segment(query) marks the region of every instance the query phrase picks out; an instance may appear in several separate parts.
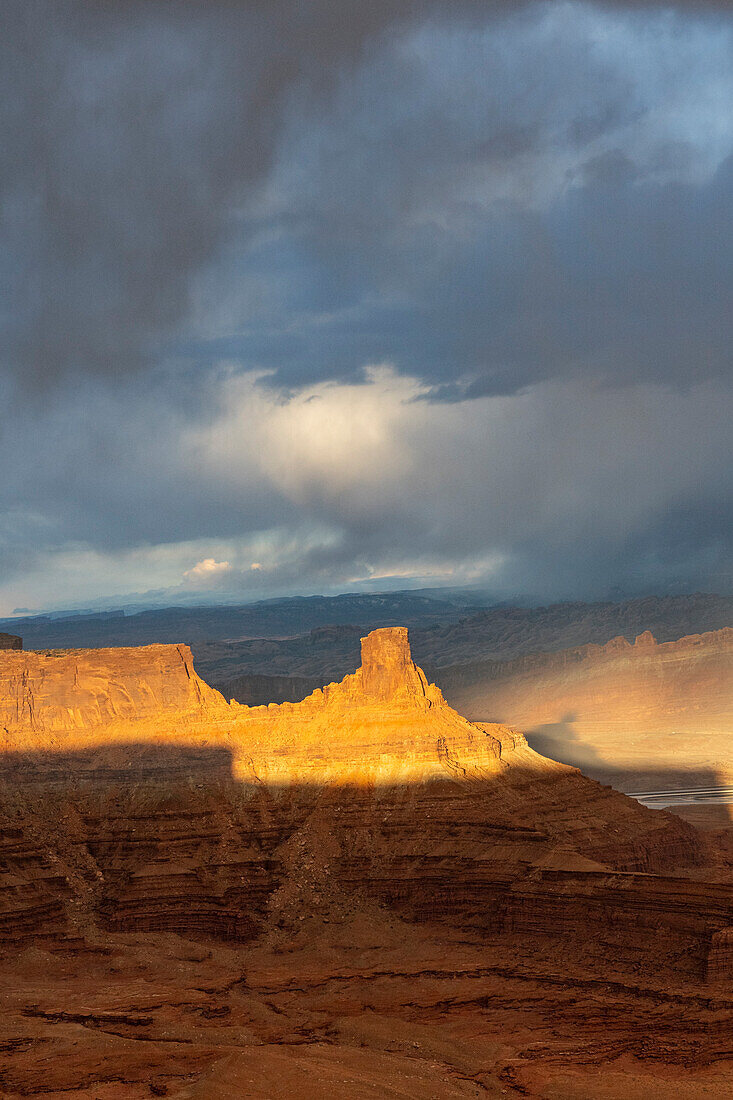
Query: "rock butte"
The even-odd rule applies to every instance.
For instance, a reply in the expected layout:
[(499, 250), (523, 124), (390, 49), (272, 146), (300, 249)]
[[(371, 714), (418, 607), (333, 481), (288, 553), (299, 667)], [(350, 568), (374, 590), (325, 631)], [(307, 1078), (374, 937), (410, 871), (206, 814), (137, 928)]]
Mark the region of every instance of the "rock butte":
[(537, 755), (516, 729), (462, 719), (412, 661), (405, 629), (389, 627), (363, 638), (361, 668), (299, 703), (250, 708), (228, 703), (196, 675), (188, 647), (1, 653), (0, 726), (3, 730), (0, 931), (6, 980), (0, 1036), (0, 1083), (4, 1096), (179, 1097), (382, 1096), (693, 1097), (731, 1091), (733, 860), (721, 843), (670, 814), (649, 810), (571, 768)]

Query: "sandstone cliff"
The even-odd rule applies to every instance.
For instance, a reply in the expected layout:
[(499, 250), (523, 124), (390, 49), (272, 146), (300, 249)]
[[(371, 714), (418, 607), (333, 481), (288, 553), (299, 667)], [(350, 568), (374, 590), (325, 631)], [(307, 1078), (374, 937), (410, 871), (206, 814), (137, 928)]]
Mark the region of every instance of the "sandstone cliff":
[(132, 723), (174, 712), (192, 712), (224, 702), (223, 698), (199, 678), (194, 670), (190, 649), (186, 646), (154, 645), (140, 648), (87, 650), (52, 650), (37, 652), (4, 653), (0, 661), (0, 725), (10, 734), (17, 732), (21, 744), (24, 735), (36, 731), (90, 730), (116, 720), (124, 720)]
[[(326, 879), (341, 891), (363, 890), (413, 916), (457, 920), (494, 928), (506, 921), (512, 893), (532, 866), (537, 890), (545, 891), (542, 876), (587, 871), (683, 872), (701, 865), (705, 858), (695, 830), (672, 816), (648, 809), (532, 751), (521, 734), (505, 726), (470, 723), (457, 714), (411, 659), (406, 629), (376, 630), (362, 641), (362, 667), (339, 683), (319, 689), (301, 703), (249, 708), (225, 702), (195, 676), (186, 647), (6, 655), (2, 659), (4, 747), (2, 766), (16, 801), (44, 795), (43, 814), (64, 814), (70, 792), (82, 802), (60, 833), (74, 868), (53, 887), (54, 899), (71, 894), (89, 872), (96, 877), (93, 891), (80, 897), (90, 920), (101, 919), (116, 928), (226, 928), (248, 937), (265, 915), (270, 897), (290, 879), (293, 838), (301, 830), (321, 860), (330, 852)], [(156, 799), (175, 808), (163, 815), (146, 807)], [(60, 870), (65, 860), (50, 844), (48, 858)], [(211, 801), (211, 784), (223, 785), (224, 794)], [(129, 808), (140, 801), (133, 829)], [(200, 880), (201, 866), (218, 867)], [(5, 929), (14, 928), (11, 908)]]
[(620, 636), (601, 646), (592, 644), (559, 652), (528, 655), (509, 661), (476, 662), (439, 670), (439, 680), (451, 704), (473, 719), (503, 721), (521, 726), (539, 750), (602, 777), (627, 771), (626, 789), (639, 789), (641, 776), (652, 771), (660, 775), (656, 785), (662, 787), (665, 770), (679, 776), (687, 770), (691, 778), (676, 785), (693, 785), (697, 773), (701, 787), (733, 778), (733, 629), (728, 628), (658, 644), (649, 630), (638, 636), (633, 644)]
[(22, 638), (16, 635), (0, 632), (0, 650), (22, 650)]
[[(412, 660), (405, 629), (376, 630), (363, 640), (361, 668), (298, 703), (251, 708), (227, 703), (197, 678), (185, 647), (0, 656), (4, 725), (0, 803), (0, 949), (13, 980), (3, 1002), (6, 1033), (0, 1035), (0, 1083), (10, 1097), (50, 1091), (79, 1096), (142, 1097), (153, 1079), (161, 1096), (202, 1077), (189, 1096), (274, 1095), (277, 1080), (314, 1098), (338, 1087), (345, 1097), (388, 1094), (413, 1073), (420, 1086), (394, 1095), (538, 1095), (534, 1084), (556, 1064), (577, 1066), (578, 1082), (556, 1082), (554, 1095), (589, 1097), (582, 1057), (613, 1063), (620, 1047), (639, 1057), (706, 1067), (725, 1055), (725, 1030), (733, 1020), (727, 931), (733, 926), (733, 889), (727, 860), (679, 818), (644, 807), (529, 748), (522, 734), (508, 726), (469, 722), (453, 710)], [(625, 1069), (622, 1096), (648, 1095), (644, 1081), (634, 1093)], [(322, 1074), (328, 1088), (314, 1090), (311, 1074)], [(249, 1079), (255, 1065), (265, 1084)]]

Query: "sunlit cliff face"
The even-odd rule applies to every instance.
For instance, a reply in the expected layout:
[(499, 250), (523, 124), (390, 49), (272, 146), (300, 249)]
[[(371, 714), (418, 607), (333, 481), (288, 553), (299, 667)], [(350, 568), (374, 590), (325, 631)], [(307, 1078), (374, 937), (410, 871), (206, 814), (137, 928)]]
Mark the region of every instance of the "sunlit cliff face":
[[(93, 787), (127, 782), (173, 789), (183, 783), (183, 801), (193, 796), (189, 783), (240, 784), (246, 798), (275, 796), (278, 791), (295, 805), (320, 799), (319, 791), (347, 789), (367, 799), (459, 801), (482, 820), (505, 816), (522, 826), (532, 820), (538, 798), (558, 834), (537, 833), (537, 859), (574, 834), (574, 809), (568, 801), (570, 790), (593, 806), (592, 843), (582, 857), (604, 861), (608, 843), (604, 823), (611, 812), (646, 840), (632, 844), (624, 858), (628, 867), (700, 860), (697, 842), (683, 822), (675, 825), (531, 750), (520, 732), (498, 724), (472, 724), (447, 705), (440, 691), (412, 661), (406, 628), (394, 627), (374, 630), (362, 640), (362, 666), (339, 682), (317, 690), (301, 702), (248, 708), (225, 700), (196, 676), (188, 647), (159, 645), (128, 649), (6, 652), (0, 661), (0, 712), (7, 735), (2, 765), (10, 776), (31, 784), (91, 783)], [(443, 810), (432, 824), (442, 838)], [(676, 830), (687, 839), (681, 847), (671, 843)], [(536, 787), (531, 799), (525, 795), (528, 783)]]
[(443, 777), (445, 761), (457, 750), (464, 766), (494, 775), (502, 752), (499, 738), (472, 727), (446, 705), (439, 691), (412, 662), (405, 628), (388, 628), (372, 632), (362, 642), (362, 667), (341, 682), (319, 689), (301, 703), (249, 708), (227, 702), (195, 674), (189, 647), (156, 645), (141, 648), (4, 654), (0, 672), (0, 711), (9, 739), (7, 751), (18, 752), (118, 748), (147, 741), (162, 752), (194, 738), (230, 752), (232, 774), (241, 781), (283, 784), (334, 781), (369, 784), (420, 781)]
[(731, 738), (733, 731), (733, 630), (725, 628), (658, 644), (649, 630), (638, 636), (632, 645), (621, 635), (602, 645), (586, 645), (562, 651), (530, 654), (510, 661), (482, 662), (441, 670), (440, 683), (451, 705), (474, 720), (489, 718), (519, 726), (538, 751), (581, 768), (586, 773), (627, 791), (642, 790), (646, 787), (680, 788), (730, 783), (733, 773)]
[[(371, 1027), (399, 989), (388, 1027), (391, 1051), (396, 1014), (415, 1015), (416, 991), (443, 1034), (449, 1019), (475, 1030), (478, 1001), (484, 1029), (489, 1005), (496, 1006), (502, 1056), (518, 1010), (532, 1043), (552, 1016), (552, 1037), (580, 988), (591, 988), (592, 1009), (583, 1002), (571, 1022), (573, 1036), (600, 1042), (607, 1030), (606, 1004), (621, 1017), (632, 1041), (628, 1014), (651, 1001), (653, 1017), (638, 1054), (658, 1071), (658, 1054), (678, 1049), (723, 1058), (717, 1025), (729, 1012), (725, 983), (730, 976), (730, 866), (724, 850), (672, 815), (659, 813), (532, 751), (520, 732), (495, 724), (468, 722), (452, 709), (412, 660), (405, 628), (386, 628), (363, 638), (361, 667), (298, 703), (249, 708), (228, 703), (196, 676), (187, 646), (0, 653), (0, 844), (5, 872), (0, 878), (0, 949), (13, 980), (4, 996), (3, 1028), (24, 1027), (23, 1060), (0, 1064), (6, 1080), (38, 1083), (38, 1062), (53, 1043), (53, 1080), (66, 1090), (80, 1081), (151, 1082), (151, 1067), (190, 1080), (221, 1055), (239, 1087), (253, 1064), (250, 1051), (303, 1045), (305, 1025), (313, 1047), (323, 1045), (324, 1022), (339, 1017)], [(328, 1048), (338, 1060), (345, 1056), (329, 1023)], [(378, 1075), (369, 1062), (354, 1097)], [(272, 1068), (263, 1067), (262, 1096), (271, 1095)], [(665, 1027), (653, 1024), (664, 996)], [(172, 1028), (182, 1053), (171, 1058)], [(130, 1059), (130, 1029), (139, 1040)]]

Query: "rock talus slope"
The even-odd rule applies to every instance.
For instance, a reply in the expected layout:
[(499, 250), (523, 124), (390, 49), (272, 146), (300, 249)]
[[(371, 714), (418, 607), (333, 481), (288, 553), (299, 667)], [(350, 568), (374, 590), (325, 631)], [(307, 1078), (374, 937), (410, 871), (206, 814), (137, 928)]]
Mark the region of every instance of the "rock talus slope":
[[(675, 816), (649, 809), (531, 750), (520, 732), (506, 726), (469, 722), (452, 709), (411, 659), (406, 630), (389, 627), (363, 638), (361, 668), (299, 702), (250, 708), (228, 703), (196, 677), (186, 647), (1, 655), (3, 751), (0, 786), (0, 942), (8, 985), (1, 999), (0, 1086), (6, 1095), (90, 1096), (276, 1096), (296, 1088), (305, 1096), (451, 1096), (648, 1097), (656, 1080), (665, 1096), (694, 1096), (726, 1077), (733, 1013), (729, 935), (733, 922), (733, 887), (726, 857)], [(597, 1093), (590, 1066), (613, 1063), (619, 1090)], [(676, 1092), (683, 1064), (687, 1093)]]

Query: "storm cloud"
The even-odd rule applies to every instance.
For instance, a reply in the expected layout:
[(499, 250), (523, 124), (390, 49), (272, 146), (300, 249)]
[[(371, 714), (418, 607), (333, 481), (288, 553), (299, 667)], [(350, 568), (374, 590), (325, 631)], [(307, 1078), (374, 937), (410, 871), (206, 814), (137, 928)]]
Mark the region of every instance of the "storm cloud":
[(373, 37), (408, 18), (416, 5), (396, 3), (299, 3), (280, 0), (172, 4), (156, 0), (10, 0), (4, 5), (0, 69), (0, 137), (3, 146), (2, 201), (6, 260), (4, 266), (6, 364), (26, 386), (44, 387), (67, 375), (96, 374), (114, 376), (154, 364), (162, 340), (173, 337), (188, 315), (192, 276), (214, 256), (226, 233), (243, 220), (243, 209), (270, 167), (289, 97), (308, 101), (314, 112), (343, 67), (356, 60)]
[(2, 428), (0, 439), (0, 606), (66, 606), (153, 589), (180, 598), (253, 596), (384, 583), (481, 581), (501, 595), (567, 596), (670, 587), (731, 587), (730, 443), (733, 244), (733, 19), (723, 4), (444, 3), (141, 2), (9, 2), (4, 5), (0, 48)]

